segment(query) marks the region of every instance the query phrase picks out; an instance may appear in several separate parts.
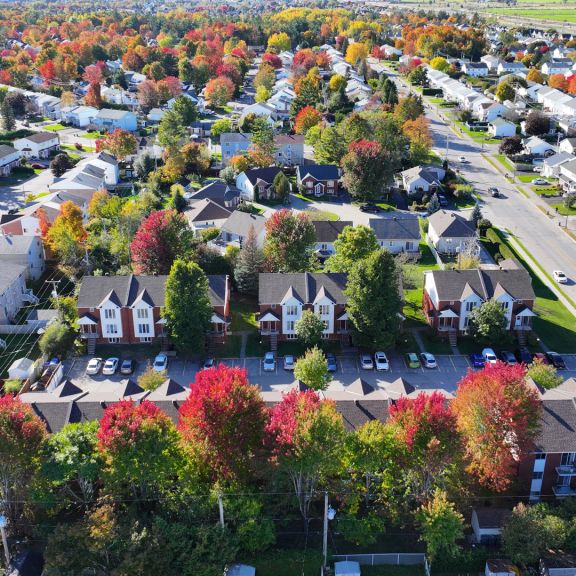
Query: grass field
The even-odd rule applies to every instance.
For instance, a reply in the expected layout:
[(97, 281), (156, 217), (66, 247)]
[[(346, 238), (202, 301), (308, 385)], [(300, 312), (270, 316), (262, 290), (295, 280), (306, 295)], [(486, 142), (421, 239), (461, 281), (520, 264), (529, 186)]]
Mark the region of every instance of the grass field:
[(60, 131), (65, 129), (66, 127), (61, 124), (54, 124), (52, 125), (45, 126), (44, 125), (43, 130), (50, 131)]
[(307, 214), (311, 221), (335, 221), (339, 220), (339, 216), (333, 212), (317, 210), (318, 209), (310, 209), (303, 212)]
[(507, 16), (517, 16), (542, 20), (546, 20), (562, 22), (576, 22), (576, 11), (572, 8), (557, 8), (552, 8), (547, 9), (537, 8), (503, 8), (491, 9), (489, 13), (500, 14)]
[(231, 325), (231, 329), (233, 332), (242, 331), (257, 331), (258, 325), (255, 318), (254, 310), (257, 309), (257, 302), (241, 297), (236, 297), (231, 304), (231, 314), (232, 318)]

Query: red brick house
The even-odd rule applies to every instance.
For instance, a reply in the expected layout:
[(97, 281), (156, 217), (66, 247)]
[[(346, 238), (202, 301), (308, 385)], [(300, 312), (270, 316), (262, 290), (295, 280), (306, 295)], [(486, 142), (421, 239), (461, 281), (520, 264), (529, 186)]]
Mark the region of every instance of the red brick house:
[(438, 335), (454, 334), (463, 336), (468, 330), (470, 313), (484, 302), (493, 299), (501, 303), (508, 320), (508, 329), (519, 334), (532, 330), (532, 318), (537, 315), (532, 311), (535, 297), (529, 274), (523, 269), (479, 270), (437, 270), (424, 273), (423, 304), (424, 313), (428, 323)]
[(295, 324), (301, 318), (303, 310), (311, 310), (320, 316), (326, 327), (322, 337), (329, 340), (349, 339), (348, 317), (345, 310), (346, 298), (343, 292), (346, 286), (347, 275), (343, 273), (261, 273), (259, 277), (259, 318), (260, 334), (273, 340), (285, 340), (296, 339)]
[[(81, 336), (94, 343), (113, 343), (128, 344), (152, 342), (165, 336), (165, 321), (162, 316), (165, 299), (165, 289), (167, 276), (86, 276), (82, 279), (77, 306)], [(213, 309), (211, 337), (217, 342), (224, 342), (229, 321), (230, 292), (229, 277), (224, 275), (212, 275), (207, 277), (209, 282), (209, 296)]]
[(338, 196), (340, 189), (339, 187), (340, 173), (338, 166), (334, 165), (318, 165), (312, 164), (310, 165), (301, 165), (296, 167), (296, 178), (297, 184), (301, 191), (306, 194), (318, 196), (328, 195), (329, 196)]

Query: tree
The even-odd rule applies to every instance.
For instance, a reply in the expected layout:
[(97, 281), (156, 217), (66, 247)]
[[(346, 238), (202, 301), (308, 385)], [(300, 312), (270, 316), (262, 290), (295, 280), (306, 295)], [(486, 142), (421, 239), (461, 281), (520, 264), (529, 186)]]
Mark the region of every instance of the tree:
[(399, 273), (393, 256), (388, 252), (380, 250), (371, 254), (366, 258), (357, 262), (352, 268), (349, 274), (345, 293), (348, 299), (347, 312), (353, 331), (353, 339), (357, 345), (380, 349), (386, 349), (393, 345), (400, 325), (401, 298), (399, 287)]
[(65, 153), (60, 153), (54, 157), (50, 164), (50, 167), (53, 174), (57, 178), (63, 175), (66, 171), (70, 169), (73, 165), (69, 156)]
[(256, 296), (258, 292), (258, 284), (259, 274), (262, 269), (264, 258), (263, 252), (258, 246), (257, 239), (254, 226), (250, 226), (246, 239), (241, 248), (234, 271), (234, 276), (239, 292), (247, 295)]
[(67, 424), (60, 430), (54, 433), (49, 437), (44, 455), (42, 472), (44, 476), (52, 486), (56, 487), (66, 498), (77, 504), (87, 505), (93, 502), (96, 496), (98, 478), (103, 463), (96, 449), (97, 441), (96, 435), (99, 425), (97, 420), (80, 424)]
[(315, 243), (315, 228), (307, 215), (301, 212), (295, 213), (287, 209), (283, 209), (275, 212), (266, 222), (266, 238), (264, 248), (264, 253), (272, 270), (278, 272), (302, 272), (310, 269)]
[(496, 345), (505, 342), (509, 336), (508, 331), (508, 320), (500, 302), (495, 300), (488, 300), (472, 310), (469, 316), (469, 329), (474, 338), (486, 343)]
[(284, 51), (289, 51), (291, 48), (291, 40), (288, 34), (283, 32), (271, 34), (268, 39), (267, 47), (270, 52), (278, 54)]
[(544, 82), (544, 78), (542, 74), (537, 68), (533, 67), (531, 67), (527, 74), (526, 78), (529, 82), (530, 81), (542, 84)]
[(519, 502), (507, 519), (502, 529), (502, 542), (504, 551), (512, 561), (524, 567), (535, 564), (547, 551), (562, 548), (567, 535), (567, 525), (561, 518), (550, 513), (546, 504), (527, 505)]
[(481, 209), (479, 204), (477, 202), (474, 206), (472, 213), (470, 218), (473, 223), (475, 228), (478, 228), (478, 223), (483, 217)]
[(320, 400), (316, 393), (311, 390), (304, 392), (293, 390), (272, 408), (269, 421), (266, 427), (267, 439), (272, 452), (271, 462), (288, 476), (293, 486), (304, 522), (305, 531), (308, 530), (309, 509), (320, 482), (327, 480), (339, 471), (341, 449), (345, 435), (344, 427), (341, 415), (337, 412), (334, 402)]
[(304, 356), (299, 358), (295, 363), (294, 372), (295, 378), (313, 390), (319, 391), (326, 389), (331, 379), (328, 369), (328, 364), (325, 356), (322, 350), (315, 346), (314, 348), (307, 350)]
[(261, 85), (256, 89), (255, 100), (258, 103), (265, 102), (272, 96), (272, 92), (265, 86)]
[(298, 338), (305, 346), (311, 346), (317, 344), (320, 340), (325, 327), (324, 321), (315, 313), (310, 310), (304, 310), (299, 320), (295, 324), (295, 331)]
[(387, 160), (387, 156), (379, 142), (366, 140), (357, 140), (350, 144), (348, 152), (341, 160), (341, 166), (344, 173), (342, 179), (344, 185), (353, 198), (363, 200), (372, 200), (378, 197), (387, 183), (391, 180), (392, 173), (390, 164)]
[(129, 132), (121, 129), (115, 129), (112, 133), (108, 133), (104, 138), (97, 141), (97, 150), (107, 150), (119, 160), (124, 160), (126, 156), (133, 155), (137, 152), (138, 144), (135, 136)]
[(501, 102), (508, 101), (506, 100), (513, 101), (515, 97), (515, 92), (516, 94), (514, 87), (510, 83), (506, 82), (500, 82), (496, 88), (495, 95), (497, 99)]
[(168, 274), (174, 261), (178, 258), (185, 257), (190, 250), (192, 239), (192, 233), (185, 218), (181, 215), (172, 210), (164, 210), (151, 213), (141, 224), (130, 245), (133, 266), (136, 273), (149, 275)]
[[(266, 116), (262, 115), (256, 115), (252, 122), (251, 129), (251, 141), (252, 143), (250, 151), (256, 151), (273, 158), (275, 153), (274, 135), (274, 131)], [(269, 162), (265, 165), (268, 165), (272, 162)]]
[(262, 88), (270, 92), (271, 92), (274, 86), (276, 80), (276, 76), (274, 68), (270, 65), (264, 63), (260, 67), (254, 78), (253, 84), (256, 89)]
[(423, 115), (414, 120), (408, 120), (403, 124), (402, 129), (403, 134), (410, 140), (410, 160), (415, 166), (426, 162), (430, 154), (433, 142), (429, 127), (429, 122)]
[(218, 138), (224, 133), (228, 133), (233, 131), (231, 120), (227, 118), (220, 118), (215, 121), (211, 129), (211, 134), (213, 138)]
[(396, 85), (394, 81), (388, 77), (386, 77), (383, 82), (381, 86), (381, 90), (382, 98), (383, 103), (393, 107), (398, 103), (398, 93)]
[(22, 403), (19, 398), (8, 395), (0, 397), (0, 444), (2, 448), (2, 458), (0, 458), (0, 497), (2, 501), (1, 509), (11, 525), (17, 524), (24, 509), (24, 502), (29, 499), (30, 489), (38, 471), (39, 458), (47, 437), (47, 432), (44, 423), (35, 413), (30, 405)]
[(68, 324), (58, 321), (48, 325), (41, 336), (39, 342), (40, 349), (44, 356), (50, 358), (54, 357), (65, 358), (73, 352), (73, 346), (75, 338), (75, 334)]
[(509, 486), (516, 474), (518, 463), (531, 447), (539, 425), (539, 402), (535, 391), (527, 387), (524, 380), (524, 369), (521, 365), (509, 366), (499, 363), (495, 365), (489, 365), (479, 372), (470, 372), (459, 382), (456, 398), (451, 405), (457, 420), (457, 428), (462, 436), (469, 465), (467, 469), (478, 478), (481, 483), (496, 491), (503, 491)]
[(521, 153), (523, 149), (522, 139), (518, 136), (513, 136), (511, 137), (507, 137), (503, 139), (499, 146), (499, 152), (508, 156), (512, 156)]
[(378, 242), (374, 230), (367, 226), (359, 225), (357, 226), (346, 226), (338, 236), (334, 243), (335, 253), (328, 258), (325, 263), (325, 269), (332, 272), (349, 272), (355, 263), (366, 258), (371, 254), (379, 250)]
[(327, 127), (322, 132), (320, 138), (314, 147), (314, 157), (316, 161), (321, 164), (340, 164), (341, 159), (347, 152), (346, 143), (335, 127)]
[(138, 385), (145, 390), (150, 391), (154, 391), (164, 383), (168, 378), (167, 371), (164, 370), (158, 373), (149, 363), (144, 372), (138, 377)]
[(565, 92), (568, 90), (568, 81), (562, 72), (558, 74), (551, 75), (548, 79), (548, 87), (556, 89)]
[(137, 95), (138, 101), (145, 112), (149, 111), (151, 109), (159, 106), (160, 102), (160, 95), (156, 83), (152, 80), (145, 80), (138, 85), (138, 90)]
[(167, 110), (164, 114), (158, 128), (158, 140), (162, 146), (168, 149), (168, 154), (174, 154), (179, 147), (181, 143), (185, 138), (187, 134), (185, 128), (182, 123), (181, 116), (173, 110)]
[(188, 398), (181, 406), (179, 428), (185, 448), (189, 455), (193, 466), (208, 481), (225, 483), (244, 482), (249, 478), (256, 464), (256, 457), (260, 453), (264, 435), (264, 427), (267, 419), (266, 409), (257, 386), (253, 386), (248, 383), (246, 370), (221, 364), (217, 367), (198, 372)]
[(168, 203), (167, 208), (173, 210), (181, 214), (185, 210), (187, 206), (187, 202), (183, 195), (183, 188), (180, 184), (176, 184), (171, 187), (171, 196)]
[(432, 562), (444, 555), (451, 557), (457, 556), (459, 551), (457, 540), (462, 539), (464, 535), (464, 517), (455, 508), (454, 504), (448, 500), (446, 492), (437, 489), (431, 501), (421, 506), (416, 514), (416, 518), (422, 532), (421, 539), (426, 543), (428, 556)]
[(536, 110), (532, 110), (526, 118), (525, 123), (525, 133), (531, 136), (534, 135), (542, 135), (548, 133), (550, 126), (550, 121), (549, 117), (541, 112)]
[(427, 69), (420, 65), (415, 67), (408, 73), (407, 78), (411, 85), (423, 85), (427, 80)]
[(335, 92), (339, 92), (341, 89), (346, 87), (347, 83), (347, 79), (343, 76), (338, 74), (333, 74), (328, 84), (330, 91)]
[(563, 383), (564, 379), (561, 375), (558, 374), (556, 369), (554, 366), (540, 362), (535, 362), (526, 368), (526, 377), (532, 379), (538, 386), (548, 390), (556, 387)]
[(424, 108), (421, 97), (411, 94), (409, 94), (406, 98), (401, 98), (395, 108), (394, 113), (395, 116), (402, 124), (408, 120), (415, 120), (424, 114)]
[(211, 155), (206, 145), (193, 142), (191, 142), (181, 147), (180, 154), (184, 163), (184, 170), (186, 174), (195, 173), (204, 174), (210, 168), (211, 160)]
[(5, 98), (0, 106), (0, 116), (2, 120), (2, 129), (6, 132), (13, 131), (16, 127), (16, 122), (13, 110), (8, 99)]
[(431, 197), (429, 202), (427, 206), (428, 214), (432, 214), (436, 212), (441, 208), (438, 196), (435, 192)]
[(310, 128), (320, 123), (323, 117), (321, 112), (311, 106), (305, 106), (296, 114), (294, 125), (295, 132), (298, 134), (306, 134)]
[(17, 118), (24, 115), (26, 111), (26, 107), (29, 101), (28, 97), (20, 90), (15, 90), (13, 91), (9, 91), (4, 98), (4, 102), (8, 102), (12, 109), (13, 113)]
[(274, 192), (274, 197), (279, 200), (284, 201), (288, 200), (291, 188), (290, 182), (286, 176), (283, 172), (279, 172), (274, 178), (272, 187)]
[(445, 73), (450, 69), (450, 63), (444, 57), (438, 56), (430, 60), (430, 67), (435, 70), (438, 70)]
[(155, 160), (149, 153), (143, 153), (138, 155), (134, 162), (134, 166), (137, 175), (140, 180), (145, 180), (149, 173), (154, 169), (155, 165)]
[(206, 84), (205, 91), (205, 97), (214, 107), (224, 107), (232, 98), (235, 92), (236, 88), (231, 79), (225, 76), (220, 76), (211, 80)]
[(140, 403), (133, 404), (130, 400), (122, 400), (105, 408), (97, 435), (98, 449), (104, 461), (104, 477), (107, 487), (117, 494), (128, 494), (137, 499), (145, 499), (164, 492), (176, 481), (182, 457), (179, 447), (179, 437), (176, 429), (169, 417), (150, 401), (144, 400)]
[(184, 95), (180, 95), (175, 100), (172, 109), (180, 118), (182, 126), (189, 126), (197, 119), (198, 115), (197, 108), (192, 99)]
[(84, 252), (80, 244), (86, 240), (87, 235), (84, 225), (82, 209), (71, 201), (66, 201), (61, 204), (59, 214), (48, 230), (45, 237), (46, 244), (57, 254), (61, 262), (65, 265), (74, 265), (76, 261)]
[(365, 43), (356, 42), (349, 45), (346, 51), (345, 61), (355, 67), (362, 61), (366, 60), (369, 54), (368, 47)]
[(211, 325), (212, 309), (209, 298), (209, 290), (208, 279), (197, 263), (180, 260), (175, 260), (171, 268), (166, 284), (165, 308), (164, 313), (170, 335), (178, 349), (190, 353), (198, 353), (203, 351), (207, 333)]

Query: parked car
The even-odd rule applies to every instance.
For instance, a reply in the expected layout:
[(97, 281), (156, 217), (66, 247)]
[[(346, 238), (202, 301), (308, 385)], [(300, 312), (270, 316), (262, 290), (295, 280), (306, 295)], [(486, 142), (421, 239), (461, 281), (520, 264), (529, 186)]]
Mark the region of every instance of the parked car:
[(462, 155), (458, 157), (458, 161), (462, 163), (469, 163), (468, 159), (464, 156)]
[(276, 362), (275, 357), (273, 352), (266, 352), (263, 361), (263, 370), (266, 372), (271, 372), (275, 371), (276, 367)]
[(568, 279), (564, 272), (560, 270), (554, 270), (553, 273), (553, 277), (555, 281), (561, 284), (566, 284), (568, 281)]
[(484, 348), (482, 351), (482, 356), (484, 357), (485, 363), (492, 364), (493, 364), (497, 363), (498, 359), (496, 355), (496, 354), (492, 348)]
[(130, 375), (134, 372), (135, 368), (135, 361), (131, 359), (125, 359), (124, 361), (123, 359), (120, 369), (120, 373), (123, 375)]
[(38, 163), (32, 163), (31, 166), (31, 168), (36, 169), (45, 169), (46, 167), (45, 165)]
[(118, 368), (119, 362), (119, 358), (115, 357), (111, 357), (106, 360), (103, 367), (102, 372), (105, 375), (114, 375)]
[(371, 370), (375, 367), (374, 366), (371, 355), (367, 353), (364, 353), (360, 355), (360, 367), (364, 370)]
[(283, 362), (283, 366), (284, 370), (290, 371), (294, 371), (295, 361), (294, 356), (290, 355), (286, 355), (288, 356), (285, 356)]
[(560, 370), (566, 369), (566, 365), (564, 360), (560, 354), (551, 351), (546, 353), (546, 356), (550, 364), (551, 364), (557, 369), (562, 369)]
[(167, 369), (168, 363), (168, 356), (164, 353), (160, 353), (155, 357), (154, 361), (153, 366), (154, 371), (159, 372), (161, 372)]
[(433, 354), (426, 352), (422, 352), (420, 355), (420, 359), (422, 364), (425, 368), (432, 369), (436, 368), (438, 367), (437, 362)]
[(213, 368), (215, 363), (215, 359), (211, 357), (207, 357), (209, 358), (206, 358), (203, 364), (202, 369), (206, 370), (207, 369)]
[(532, 184), (540, 186), (544, 186), (550, 183), (547, 181), (541, 178), (536, 178), (532, 180)]
[(439, 205), (442, 207), (447, 207), (449, 204), (448, 200), (445, 195), (441, 194), (437, 194), (438, 202), (439, 200)]
[(541, 352), (538, 352), (533, 355), (533, 362), (535, 362), (543, 364), (550, 364), (550, 363), (546, 355), (547, 354), (545, 354)]
[(410, 352), (405, 355), (407, 367), (415, 369), (421, 367), (421, 364), (416, 353)]
[(87, 365), (86, 372), (87, 375), (95, 375), (99, 373), (102, 367), (103, 362), (102, 358), (91, 358), (88, 363)]
[(537, 166), (533, 168), (533, 172), (537, 173), (541, 173), (543, 168), (542, 166)]
[(383, 352), (376, 352), (374, 355), (375, 365), (377, 371), (388, 371), (390, 367), (389, 362), (385, 353)]
[(332, 353), (326, 353), (326, 358), (329, 372), (336, 372), (337, 370), (337, 361), (336, 356)]
[(492, 197), (496, 198), (500, 197), (500, 193), (497, 187), (490, 187), (488, 190)]
[(379, 207), (372, 203), (366, 203), (360, 206), (360, 210), (363, 212), (372, 213), (377, 213), (381, 212)]
[(531, 364), (533, 360), (532, 355), (528, 349), (527, 348), (523, 348), (521, 349), (517, 349), (516, 352), (516, 357), (518, 361), (519, 362), (527, 365)]
[(508, 365), (513, 365), (517, 364), (517, 361), (515, 356), (512, 352), (508, 351), (502, 351), (500, 354), (500, 359), (505, 363)]
[(485, 360), (483, 355), (478, 353), (473, 353), (469, 355), (470, 361), (470, 362), (473, 368), (483, 368), (485, 365)]

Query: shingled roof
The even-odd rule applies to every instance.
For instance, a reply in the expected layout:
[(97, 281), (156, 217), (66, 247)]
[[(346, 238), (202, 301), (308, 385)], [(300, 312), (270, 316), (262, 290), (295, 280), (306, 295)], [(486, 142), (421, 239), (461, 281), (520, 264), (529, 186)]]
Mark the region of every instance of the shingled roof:
[(448, 212), (444, 210), (440, 210), (429, 216), (429, 224), (439, 237), (466, 238), (476, 237), (476, 230), (473, 223), (454, 212)]
[(259, 278), (259, 301), (261, 305), (281, 303), (289, 293), (305, 304), (313, 304), (320, 290), (324, 288), (327, 296), (337, 304), (345, 304), (347, 300), (343, 292), (346, 286), (347, 274), (343, 273), (260, 273)]
[(401, 217), (382, 218), (369, 220), (369, 225), (374, 231), (378, 240), (405, 240), (407, 239), (420, 241), (420, 230), (418, 217), (405, 215)]

